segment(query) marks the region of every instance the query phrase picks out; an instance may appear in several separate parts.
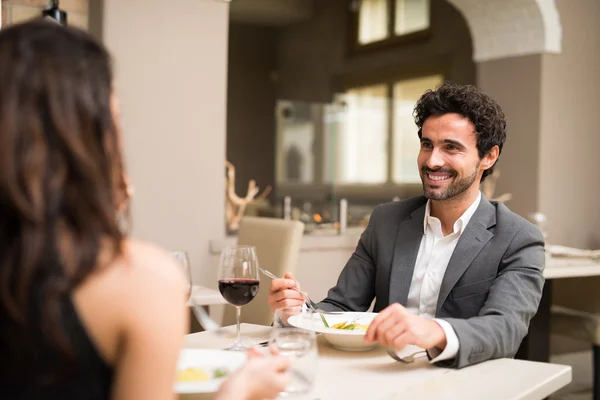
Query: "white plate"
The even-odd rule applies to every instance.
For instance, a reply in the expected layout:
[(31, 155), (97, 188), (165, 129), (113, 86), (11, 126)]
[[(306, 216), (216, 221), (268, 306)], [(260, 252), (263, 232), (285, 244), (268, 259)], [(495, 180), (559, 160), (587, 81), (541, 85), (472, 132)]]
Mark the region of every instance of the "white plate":
[[(343, 330), (330, 328), (326, 328), (319, 315), (315, 314), (312, 321), (296, 316), (290, 317), (288, 321), (292, 326), (321, 333), (332, 346), (340, 350), (349, 351), (365, 351), (373, 349), (377, 343), (364, 343), (364, 336), (367, 331), (357, 330)], [(329, 326), (346, 321), (351, 321), (358, 315), (357, 323), (369, 325), (378, 313), (358, 312), (340, 312), (342, 313), (328, 314), (324, 315)]]
[(211, 377), (215, 369), (223, 368), (229, 371), (228, 375), (222, 378), (210, 379), (205, 381), (191, 382), (175, 382), (174, 391), (179, 394), (190, 393), (216, 393), (224, 380), (236, 370), (246, 363), (247, 357), (246, 353), (242, 352), (219, 350), (195, 349), (182, 349), (178, 362), (177, 371), (192, 367), (201, 369)]

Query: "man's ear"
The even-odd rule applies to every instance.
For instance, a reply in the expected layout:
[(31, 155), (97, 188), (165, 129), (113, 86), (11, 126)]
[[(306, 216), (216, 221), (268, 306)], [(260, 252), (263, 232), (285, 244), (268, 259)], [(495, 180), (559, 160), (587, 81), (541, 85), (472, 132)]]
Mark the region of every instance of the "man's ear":
[(499, 147), (495, 144), (490, 150), (482, 159), (480, 164), (483, 170), (487, 170), (493, 166), (496, 162), (499, 156)]

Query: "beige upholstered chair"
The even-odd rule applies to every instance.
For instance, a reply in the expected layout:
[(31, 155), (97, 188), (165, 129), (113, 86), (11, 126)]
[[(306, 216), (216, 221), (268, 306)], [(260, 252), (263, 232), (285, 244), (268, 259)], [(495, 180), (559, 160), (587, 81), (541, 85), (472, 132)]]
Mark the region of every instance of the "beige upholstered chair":
[(596, 277), (561, 279), (555, 281), (553, 289), (553, 303), (551, 314), (551, 331), (555, 334), (589, 342), (593, 351), (593, 400), (600, 400), (600, 279)]
[[(242, 217), (238, 234), (238, 245), (255, 245), (260, 266), (272, 272), (278, 276), (282, 276), (287, 272), (295, 273), (304, 227), (302, 222), (279, 219), (255, 217)], [(241, 322), (263, 325), (271, 325), (273, 316), (267, 302), (268, 292), (271, 280), (261, 274), (259, 290), (256, 298), (242, 308), (241, 317)], [(228, 305), (223, 316), (223, 326), (236, 324), (235, 308)]]

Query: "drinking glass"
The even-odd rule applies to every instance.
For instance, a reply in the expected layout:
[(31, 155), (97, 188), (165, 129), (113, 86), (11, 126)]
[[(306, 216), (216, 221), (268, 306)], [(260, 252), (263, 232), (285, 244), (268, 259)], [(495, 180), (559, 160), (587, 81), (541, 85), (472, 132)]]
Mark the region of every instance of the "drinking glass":
[(187, 252), (183, 251), (175, 251), (171, 253), (178, 262), (181, 267), (185, 277), (186, 278), (188, 299), (191, 297), (192, 291), (192, 281), (190, 261), (189, 257)]
[(225, 247), (222, 251), (220, 261), (218, 277), (218, 285), (221, 293), (225, 300), (236, 308), (237, 329), (236, 342), (227, 350), (241, 351), (245, 351), (249, 349), (241, 343), (240, 325), (241, 307), (252, 301), (258, 292), (259, 288), (259, 266), (255, 248), (254, 246), (245, 246), (238, 245)]
[(289, 370), (291, 381), (284, 391), (280, 395), (284, 397), (309, 393), (313, 388), (317, 373), (318, 348), (316, 338), (314, 321), (319, 316), (307, 308), (281, 308), (275, 311), (274, 316), (273, 330), (268, 344), (281, 355), (292, 358), (292, 363)]

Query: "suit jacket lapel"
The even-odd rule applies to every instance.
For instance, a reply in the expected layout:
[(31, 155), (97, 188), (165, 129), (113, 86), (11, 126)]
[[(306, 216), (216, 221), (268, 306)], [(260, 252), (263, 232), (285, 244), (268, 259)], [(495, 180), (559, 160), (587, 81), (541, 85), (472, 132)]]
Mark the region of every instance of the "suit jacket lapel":
[(451, 290), (489, 240), (493, 237), (493, 233), (489, 231), (489, 228), (495, 225), (496, 221), (495, 207), (482, 195), (480, 203), (461, 236), (449, 261), (440, 289), (436, 311), (436, 316), (440, 311), (441, 307), (444, 303)]
[(408, 295), (418, 252), (423, 234), (423, 225), (426, 203), (411, 213), (409, 217), (400, 223), (396, 239), (390, 275), (390, 281), (389, 304), (398, 303), (406, 305)]

